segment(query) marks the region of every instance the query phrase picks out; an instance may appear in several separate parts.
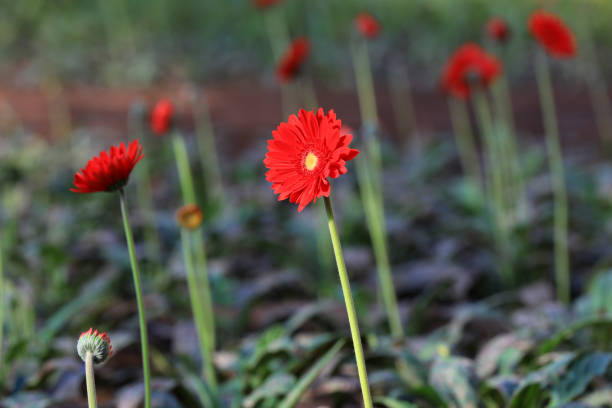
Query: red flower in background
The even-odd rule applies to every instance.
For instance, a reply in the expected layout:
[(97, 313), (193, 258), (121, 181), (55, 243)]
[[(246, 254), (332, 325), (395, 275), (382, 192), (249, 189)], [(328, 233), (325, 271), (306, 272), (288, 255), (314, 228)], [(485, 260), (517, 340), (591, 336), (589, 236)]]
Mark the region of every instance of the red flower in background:
[(506, 42), (510, 35), (510, 30), (507, 23), (503, 18), (499, 17), (493, 17), (486, 23), (486, 31), (489, 37), (498, 42), (502, 43)]
[(356, 28), (360, 34), (367, 38), (375, 38), (380, 34), (381, 28), (379, 21), (375, 17), (368, 13), (364, 12), (359, 14), (355, 17), (354, 22)]
[(346, 162), (357, 156), (359, 151), (348, 146), (354, 137), (350, 134), (344, 134), (341, 130), (342, 126), (332, 109), (326, 115), (321, 107), (317, 112), (312, 111), (300, 110), (297, 116), (292, 114), (287, 122), (281, 123), (272, 134), (273, 138), (268, 141), (268, 150), (264, 163), (269, 170), (266, 174), (266, 180), (272, 183), (271, 187), (275, 194), (279, 194), (278, 201), (288, 199), (292, 203), (298, 203), (299, 213), (311, 202), (322, 196), (328, 197), (330, 192), (330, 185), (328, 177), (335, 178), (347, 172)]
[(283, 0), (252, 0), (253, 5), (257, 8), (262, 9), (268, 8), (281, 2)]
[(489, 54), (476, 44), (472, 43), (468, 43), (456, 50), (445, 65), (442, 76), (442, 84), (444, 88), (458, 98), (465, 99), (470, 95), (471, 87), (476, 84), (480, 84), (486, 87), (492, 83), (502, 71), (502, 66), (500, 61), (494, 56)]
[(560, 58), (569, 58), (577, 55), (577, 47), (574, 34), (559, 17), (553, 14), (541, 10), (533, 12), (529, 19), (528, 24), (529, 30), (533, 36), (547, 52), (553, 56)]
[(305, 60), (308, 56), (310, 51), (310, 44), (307, 38), (301, 37), (294, 40), (290, 45), (281, 59), (277, 66), (277, 77), (280, 82), (286, 83), (293, 79), (298, 73)]
[(88, 161), (86, 167), (77, 172), (74, 177), (74, 186), (71, 191), (79, 193), (110, 192), (118, 190), (125, 186), (134, 167), (144, 156), (142, 153), (143, 147), (140, 145), (138, 140), (134, 140), (127, 148), (123, 142), (118, 146), (111, 146), (109, 153), (103, 151), (97, 156)]
[(158, 135), (162, 135), (166, 133), (170, 128), (172, 124), (173, 112), (173, 105), (169, 100), (165, 99), (161, 99), (156, 103), (151, 112), (150, 122), (152, 131)]

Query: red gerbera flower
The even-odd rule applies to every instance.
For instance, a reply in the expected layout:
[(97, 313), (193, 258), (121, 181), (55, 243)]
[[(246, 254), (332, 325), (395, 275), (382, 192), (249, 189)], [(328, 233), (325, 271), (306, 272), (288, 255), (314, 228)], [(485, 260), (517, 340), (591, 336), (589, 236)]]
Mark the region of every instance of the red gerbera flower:
[(123, 142), (118, 146), (111, 146), (109, 153), (103, 151), (97, 156), (88, 161), (87, 165), (74, 175), (74, 186), (71, 191), (79, 193), (110, 192), (118, 190), (126, 185), (130, 174), (134, 167), (144, 156), (142, 153), (143, 147), (136, 138), (127, 148)]
[(531, 33), (545, 50), (553, 56), (560, 58), (568, 58), (577, 55), (577, 46), (573, 32), (565, 24), (559, 17), (553, 14), (541, 10), (533, 12), (528, 21), (528, 28)]
[(272, 183), (271, 187), (275, 194), (279, 194), (278, 201), (284, 200), (288, 198), (290, 202), (299, 204), (297, 212), (300, 212), (311, 202), (322, 196), (328, 197), (330, 192), (330, 185), (328, 177), (335, 178), (347, 172), (346, 162), (357, 156), (360, 151), (348, 147), (354, 136), (341, 132), (342, 125), (332, 109), (326, 115), (321, 107), (317, 112), (301, 109), (297, 115), (291, 115), (286, 123), (281, 123), (273, 133), (273, 139), (268, 141), (268, 150), (264, 163), (269, 170), (266, 174), (266, 180)]
[(283, 0), (252, 0), (253, 5), (258, 8), (261, 9), (267, 8), (271, 6), (275, 5), (281, 2)]
[(380, 22), (372, 15), (366, 12), (362, 12), (355, 17), (354, 22), (356, 28), (360, 34), (367, 38), (374, 38), (378, 36), (381, 30)]
[(173, 112), (173, 105), (168, 99), (162, 99), (156, 103), (152, 110), (150, 119), (152, 131), (158, 135), (162, 135), (166, 133), (170, 128), (172, 124)]
[(445, 65), (442, 76), (442, 84), (445, 89), (457, 97), (463, 99), (468, 98), (472, 86), (478, 83), (486, 87), (490, 85), (497, 77), (501, 73), (502, 67), (501, 62), (494, 56), (489, 54), (476, 44), (468, 43), (456, 50)]
[(510, 34), (510, 30), (507, 23), (504, 18), (498, 17), (493, 17), (486, 23), (486, 31), (489, 37), (496, 41), (502, 43), (506, 42)]
[(290, 45), (281, 59), (277, 66), (277, 76), (279, 81), (284, 83), (293, 79), (298, 73), (310, 51), (310, 44), (307, 38), (301, 37), (294, 40)]

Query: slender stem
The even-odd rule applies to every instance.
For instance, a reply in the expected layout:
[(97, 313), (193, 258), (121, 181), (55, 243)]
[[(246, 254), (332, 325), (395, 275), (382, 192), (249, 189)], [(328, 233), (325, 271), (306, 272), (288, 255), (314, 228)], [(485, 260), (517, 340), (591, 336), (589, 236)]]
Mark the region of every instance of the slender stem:
[(450, 110), (452, 127), (462, 168), (467, 178), (474, 182), (478, 187), (482, 187), (481, 173), (478, 153), (474, 139), (466, 102), (449, 97), (448, 101)]
[(399, 339), (404, 336), (391, 270), (388, 252), (386, 234), (384, 226), (384, 220), (380, 219), (380, 214), (372, 183), (371, 173), (368, 167), (368, 164), (364, 157), (357, 157), (357, 163), (358, 179), (362, 201), (364, 205), (366, 219), (372, 242), (377, 268), (379, 282), (383, 300), (391, 333), (394, 338)]
[(149, 363), (148, 342), (147, 330), (141, 283), (141, 279), (135, 253), (135, 249), (133, 236), (129, 220), (128, 214), (126, 197), (124, 189), (120, 189), (120, 199), (123, 222), (133, 276), (135, 290), (138, 309), (141, 342), (141, 346), (143, 370), (145, 393), (145, 408), (151, 408), (151, 396), (150, 373)]
[(85, 365), (86, 379), (86, 383), (88, 403), (88, 408), (97, 408), (97, 403), (95, 382), (94, 373), (93, 359), (93, 355), (89, 350), (86, 354)]
[(339, 236), (337, 231), (330, 199), (329, 197), (324, 197), (324, 202), (328, 220), (328, 225), (334, 251), (342, 289), (348, 316), (350, 329), (353, 343), (358, 372), (365, 408), (372, 408), (373, 406), (368, 381), (364, 356), (358, 324), (357, 316), (353, 300), (348, 276), (345, 265)]
[(191, 251), (191, 243), (189, 230), (181, 229), (181, 240), (185, 265), (188, 287), (193, 315), (199, 341), (200, 350), (205, 374), (209, 385), (215, 394), (217, 386), (215, 371), (213, 361), (213, 350), (209, 330), (209, 324), (206, 320), (205, 312), (205, 308), (198, 290), (199, 284), (193, 262), (193, 257)]
[(490, 203), (493, 222), (493, 229), (497, 248), (500, 259), (500, 275), (506, 280), (506, 284), (510, 285), (514, 283), (514, 277), (510, 257), (509, 238), (507, 224), (505, 220), (505, 206), (503, 198), (503, 181), (499, 166), (499, 145), (496, 140), (495, 129), (493, 128), (491, 114), (486, 97), (482, 90), (476, 89), (473, 93), (473, 98), (481, 134), (485, 143), (488, 159), (488, 170), (491, 174), (487, 179), (488, 189), (491, 195)]
[(5, 312), (4, 289), (3, 259), (3, 254), (2, 239), (4, 235), (0, 234), (0, 384), (2, 384), (4, 377), (4, 361), (5, 357), (3, 352), (4, 336), (4, 324)]
[(568, 244), (568, 206), (562, 153), (560, 141), (551, 79), (546, 56), (543, 52), (539, 52), (536, 61), (536, 73), (546, 136), (546, 139), (554, 198), (554, 239), (555, 269), (557, 289), (557, 295), (560, 301), (568, 304), (570, 300), (570, 278)]
[(190, 203), (196, 203), (196, 196), (193, 178), (191, 173), (187, 148), (183, 138), (177, 131), (172, 137), (173, 146), (175, 158), (179, 175), (179, 179), (183, 198), (185, 204)]
[(404, 151), (411, 151), (415, 157), (422, 152), (422, 140), (418, 136), (416, 122), (416, 117), (412, 95), (410, 82), (405, 68), (398, 65), (389, 64), (388, 73), (388, 88), (392, 101), (392, 105), (396, 126), (399, 132), (400, 144)]
[(196, 140), (198, 148), (204, 179), (206, 180), (207, 198), (209, 201), (216, 198), (222, 208), (225, 198), (217, 150), (214, 138), (214, 132), (210, 118), (210, 114), (208, 105), (205, 96), (195, 89), (195, 93), (192, 107), (197, 136)]
[(199, 293), (203, 301), (203, 308), (207, 331), (210, 341), (211, 350), (215, 350), (216, 346), (215, 326), (215, 322), (211, 291), (210, 287), (206, 256), (206, 248), (201, 229), (197, 230), (192, 236), (195, 249), (196, 271), (200, 271), (196, 275)]
[(378, 115), (377, 111), (373, 77), (372, 75), (367, 45), (364, 39), (360, 39), (351, 43), (352, 58), (357, 86), (358, 97), (362, 121), (365, 124), (374, 125), (378, 125)]

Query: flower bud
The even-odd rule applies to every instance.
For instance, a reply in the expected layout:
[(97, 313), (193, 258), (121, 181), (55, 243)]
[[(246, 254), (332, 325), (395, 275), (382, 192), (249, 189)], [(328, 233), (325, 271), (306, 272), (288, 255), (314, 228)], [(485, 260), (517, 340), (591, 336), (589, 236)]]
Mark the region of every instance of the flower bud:
[(113, 353), (113, 351), (110, 339), (106, 333), (99, 332), (91, 328), (87, 331), (82, 333), (79, 338), (77, 346), (77, 351), (81, 359), (85, 362), (87, 353), (90, 352), (92, 355), (94, 364), (100, 364), (106, 361)]
[(182, 227), (190, 230), (194, 230), (200, 227), (203, 221), (204, 217), (202, 212), (200, 208), (195, 204), (187, 204), (178, 209), (175, 216), (177, 223)]

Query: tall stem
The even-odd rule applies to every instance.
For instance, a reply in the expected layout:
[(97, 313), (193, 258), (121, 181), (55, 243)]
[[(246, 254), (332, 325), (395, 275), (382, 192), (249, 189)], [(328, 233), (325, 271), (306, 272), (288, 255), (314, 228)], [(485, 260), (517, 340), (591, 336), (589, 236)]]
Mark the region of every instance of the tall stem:
[(488, 171), (490, 174), (487, 178), (487, 186), (491, 196), (490, 204), (493, 221), (493, 228), (498, 254), (500, 258), (500, 274), (509, 286), (514, 283), (514, 276), (511, 263), (508, 230), (505, 215), (505, 205), (503, 197), (503, 182), (501, 170), (499, 164), (499, 147), (492, 123), (491, 113), (484, 92), (477, 88), (473, 93), (473, 98), (481, 134), (485, 143), (487, 154)]
[(215, 371), (213, 361), (213, 348), (211, 343), (209, 322), (206, 323), (205, 308), (198, 290), (199, 284), (195, 271), (191, 249), (190, 233), (185, 229), (181, 229), (181, 237), (188, 287), (193, 315), (199, 341), (200, 350), (205, 374), (208, 382), (215, 395), (217, 386)]
[(365, 408), (372, 408), (373, 406), (368, 381), (363, 349), (358, 324), (357, 316), (352, 296), (348, 275), (346, 269), (339, 237), (336, 226), (330, 199), (329, 197), (324, 197), (324, 202), (328, 220), (328, 224), (341, 284), (345, 302), (354, 349), (358, 372)]
[(4, 363), (5, 357), (3, 352), (4, 332), (5, 304), (4, 299), (4, 286), (3, 263), (3, 253), (2, 242), (3, 234), (0, 233), (0, 384), (2, 384), (4, 377)]
[(451, 122), (461, 163), (462, 168), (467, 178), (474, 182), (478, 187), (482, 187), (481, 174), (478, 152), (475, 143), (466, 102), (449, 97), (449, 106), (451, 117)]
[(177, 131), (172, 137), (173, 148), (178, 171), (181, 190), (185, 204), (190, 203), (197, 203), (194, 183), (190, 168), (187, 148), (183, 138)]
[(150, 376), (147, 329), (141, 284), (141, 279), (135, 253), (134, 241), (128, 215), (126, 196), (124, 189), (120, 189), (120, 197), (121, 209), (125, 233), (129, 254), (133, 277), (137, 303), (139, 319), (142, 357), (143, 370), (145, 393), (145, 408), (151, 408), (151, 393)]
[(372, 183), (373, 182), (367, 162), (364, 157), (358, 157), (357, 164), (358, 178), (362, 201), (364, 205), (366, 219), (371, 239), (377, 266), (378, 277), (382, 296), (385, 307), (390, 330), (393, 337), (397, 339), (402, 338), (404, 334), (399, 311), (390, 265), (384, 220), (380, 218), (381, 213), (378, 209), (378, 205)]
[(558, 299), (565, 303), (570, 303), (570, 278), (568, 244), (568, 206), (561, 146), (560, 141), (551, 79), (546, 56), (543, 52), (539, 52), (536, 61), (536, 72), (544, 124), (554, 198), (554, 241), (555, 269)]
[(88, 408), (97, 408), (97, 403), (95, 382), (94, 373), (93, 359), (93, 355), (89, 350), (86, 354), (85, 365), (86, 379), (86, 383), (88, 403)]

